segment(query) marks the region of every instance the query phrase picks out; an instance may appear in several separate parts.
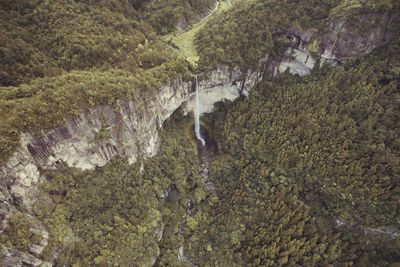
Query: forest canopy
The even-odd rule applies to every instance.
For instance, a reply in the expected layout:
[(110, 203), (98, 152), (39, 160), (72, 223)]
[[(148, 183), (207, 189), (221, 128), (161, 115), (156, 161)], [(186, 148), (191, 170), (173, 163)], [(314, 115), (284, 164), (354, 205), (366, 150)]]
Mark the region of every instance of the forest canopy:
[(118, 97), (122, 98), (137, 99), (146, 95), (151, 96), (157, 88), (174, 80), (185, 79), (189, 76), (188, 64), (162, 42), (151, 26), (139, 18), (137, 11), (126, 1), (102, 1), (97, 5), (92, 1), (40, 1), (34, 2), (21, 0), (16, 2), (2, 2), (0, 12), (1, 33), (0, 46), (0, 90), (0, 118), (2, 125), (0, 132), (0, 161), (7, 157), (16, 148), (20, 132), (42, 130), (53, 128), (76, 116), (85, 109), (102, 104), (113, 104)]
[[(334, 67), (320, 64), (306, 77), (282, 73), (274, 75), (265, 74), (248, 96), (216, 105), (213, 113), (201, 116), (201, 128), (207, 147), (196, 143), (192, 114), (179, 109), (159, 128), (160, 145), (156, 156), (131, 162), (126, 157), (116, 157), (103, 167), (90, 170), (75, 169), (61, 163), (54, 169), (39, 168), (40, 178), (37, 191), (32, 190), (32, 207), (21, 206), (18, 199), (11, 199), (12, 212), (1, 218), (9, 221), (0, 236), (0, 265), (11, 255), (27, 261), (33, 257), (57, 266), (350, 266), (394, 267), (400, 265), (400, 35), (396, 24), (387, 42), (364, 57), (343, 62)], [(18, 148), (21, 132), (28, 132), (35, 136), (61, 125), (89, 109), (101, 105), (115, 106), (119, 100), (131, 101), (144, 112), (162, 86), (177, 80), (186, 81), (191, 78), (193, 70), (182, 56), (159, 36), (180, 30), (204, 17), (217, 4), (210, 0), (72, 0), (50, 1), (30, 0), (0, 1), (0, 165)], [(359, 14), (400, 12), (400, 2), (395, 0), (278, 0), (249, 0), (239, 2), (229, 10), (209, 19), (197, 34), (196, 44), (200, 57), (200, 71), (221, 65), (246, 71), (253, 68), (267, 55), (274, 60), (288, 47), (288, 40), (276, 36), (290, 29), (311, 29), (322, 32), (337, 18), (355, 23), (358, 32), (363, 34), (365, 25), (358, 20)], [(4, 183), (5, 191), (12, 185)], [(0, 191), (0, 200), (6, 199)]]
[[(282, 0), (278, 5), (276, 1), (253, 0), (255, 1), (240, 1), (236, 7), (209, 21), (202, 31), (197, 34), (196, 46), (200, 56), (199, 64), (201, 68), (207, 68), (211, 66), (226, 65), (233, 67), (239, 67), (244, 70), (254, 68), (268, 54), (272, 59), (281, 56), (287, 47), (287, 39), (279, 38), (280, 34), (293, 29), (306, 31), (311, 30), (323, 35), (331, 22), (340, 17), (341, 21), (357, 21), (357, 15), (373, 13), (380, 13), (383, 18), (388, 11), (396, 18), (400, 8), (400, 2), (393, 0), (382, 1), (372, 0), (357, 0), (353, 1), (345, 0), (331, 0), (327, 1), (307, 0), (300, 1)], [(361, 29), (366, 26), (359, 22), (360, 34), (365, 32)], [(397, 27), (392, 24), (392, 28)]]

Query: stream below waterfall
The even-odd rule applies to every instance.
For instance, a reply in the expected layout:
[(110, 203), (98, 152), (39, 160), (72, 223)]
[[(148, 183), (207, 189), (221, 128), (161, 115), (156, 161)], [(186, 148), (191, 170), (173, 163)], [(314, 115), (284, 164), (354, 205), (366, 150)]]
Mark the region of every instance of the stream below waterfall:
[[(207, 192), (207, 196), (215, 195), (216, 191), (214, 183), (209, 179), (209, 168), (216, 155), (214, 147), (207, 147), (207, 140), (205, 137), (204, 141), (204, 145), (199, 139), (198, 142), (198, 153), (201, 166), (201, 174), (203, 178), (204, 184), (204, 188)], [(182, 236), (183, 242), (182, 246), (178, 250), (178, 259), (187, 266), (196, 266), (186, 254), (185, 256), (185, 239), (183, 235), (183, 232), (187, 222), (187, 219), (194, 216), (193, 208), (193, 204), (190, 199), (187, 204), (186, 211), (186, 215), (180, 223), (178, 233)]]
[[(204, 188), (208, 196), (216, 194), (215, 187), (213, 183), (209, 178), (209, 168), (217, 153), (216, 145), (215, 141), (211, 139), (207, 133), (203, 134), (201, 130), (201, 126), (200, 119), (201, 114), (200, 112), (202, 103), (199, 95), (198, 84), (198, 80), (196, 75), (195, 78), (195, 99), (193, 108), (194, 114), (194, 134), (197, 141), (197, 149), (199, 157), (201, 168), (201, 175), (203, 179), (204, 183)], [(189, 257), (185, 255), (185, 249), (184, 245), (185, 241), (183, 234), (188, 218), (194, 216), (193, 211), (193, 204), (191, 200), (189, 200), (186, 207), (186, 214), (179, 226), (178, 231), (179, 235), (181, 235), (183, 242), (182, 246), (178, 250), (178, 259), (187, 266), (195, 266), (191, 261)]]

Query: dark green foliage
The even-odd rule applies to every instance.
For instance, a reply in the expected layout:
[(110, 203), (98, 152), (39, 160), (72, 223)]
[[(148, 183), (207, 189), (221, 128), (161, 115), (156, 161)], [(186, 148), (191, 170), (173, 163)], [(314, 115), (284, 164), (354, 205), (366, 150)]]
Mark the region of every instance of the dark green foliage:
[(21, 250), (27, 250), (29, 245), (35, 240), (35, 236), (30, 230), (32, 223), (31, 219), (27, 217), (27, 215), (17, 210), (12, 216), (9, 221), (8, 226), (3, 236), (0, 237), (0, 241), (6, 245), (10, 247), (14, 247)]
[[(16, 85), (26, 82), (31, 82), (17, 86), (0, 87), (0, 120), (2, 124), (0, 131), (0, 161), (4, 160), (16, 147), (21, 131), (33, 132), (56, 127), (88, 108), (101, 104), (113, 104), (117, 98), (134, 99), (143, 106), (143, 96), (152, 96), (157, 88), (176, 79), (181, 79), (188, 76), (187, 64), (176, 56), (166, 45), (162, 43), (149, 25), (139, 20), (133, 8), (123, 1), (102, 2), (92, 1), (69, 1), (45, 1), (34, 3), (18, 0), (14, 5), (3, 3), (1, 12), (0, 67), (0, 85)], [(47, 78), (35, 79), (43, 76)]]
[(178, 24), (184, 24), (181, 26), (185, 26), (198, 20), (209, 12), (214, 6), (216, 2), (215, 0), (164, 0), (162, 1), (148, 1), (143, 5), (142, 5), (140, 10), (144, 15), (146, 20), (160, 34), (165, 34), (177, 30)]
[[(50, 245), (47, 249), (47, 254), (51, 255), (56, 247), (61, 246), (65, 249), (57, 260), (57, 265), (65, 265), (78, 264), (85, 266), (97, 264), (129, 266), (140, 266), (149, 265), (157, 254), (158, 249), (157, 232), (161, 231), (163, 238), (160, 248), (160, 264), (167, 264), (172, 260), (176, 260), (176, 252), (181, 241), (176, 232), (181, 221), (185, 214), (186, 205), (189, 198), (194, 199), (191, 193), (191, 188), (202, 187), (202, 180), (199, 175), (198, 160), (195, 146), (191, 141), (191, 136), (182, 135), (180, 129), (186, 127), (187, 123), (180, 123), (163, 134), (163, 142), (159, 154), (154, 158), (144, 161), (140, 161), (130, 167), (123, 159), (115, 160), (102, 169), (94, 172), (86, 172), (82, 173), (70, 170), (63, 173), (51, 173), (47, 175), (49, 181), (43, 185), (44, 196), (49, 195), (54, 204), (49, 214), (36, 214), (44, 221), (50, 232)], [(40, 199), (37, 205), (42, 205), (47, 202)], [(162, 195), (171, 190), (167, 197)]]
[[(294, 29), (305, 31), (311, 30), (322, 33), (328, 29), (331, 22), (339, 17), (343, 20), (356, 21), (357, 15), (379, 12), (385, 17), (385, 12), (390, 12), (394, 18), (400, 7), (398, 1), (389, 0), (385, 1), (370, 0), (364, 1), (330, 0), (329, 1), (307, 0), (298, 1), (284, 0), (278, 2), (270, 0), (254, 0), (252, 1), (243, 1), (231, 10), (210, 21), (197, 35), (196, 46), (200, 56), (199, 67), (206, 68), (223, 64), (232, 67), (239, 67), (244, 70), (256, 67), (260, 59), (267, 55), (271, 58), (279, 57), (287, 47), (287, 40), (280, 35)], [(363, 23), (358, 23), (354, 28), (359, 29), (367, 25), (375, 27), (364, 20)], [(361, 29), (359, 35), (365, 34)]]
[[(208, 197), (194, 212), (195, 227), (186, 229), (187, 250), (191, 261), (201, 266), (394, 266), (398, 263), (399, 235), (399, 195), (400, 151), (399, 140), (400, 104), (399, 39), (372, 55), (368, 59), (318, 73), (306, 78), (284, 75), (273, 81), (262, 84), (252, 91), (249, 98), (235, 103), (228, 108), (224, 125), (216, 127), (223, 132), (215, 132), (222, 144), (222, 154), (212, 165), (210, 177), (216, 188), (216, 194)], [(385, 226), (394, 227), (392, 234), (376, 234), (374, 229)], [(338, 218), (344, 225), (338, 227)]]
[[(55, 1), (30, 2), (18, 0), (14, 3), (11, 10), (6, 6), (2, 7), (0, 20), (2, 32), (0, 41), (1, 79), (1, 85), (15, 85), (29, 81), (35, 77), (52, 76), (60, 74), (63, 70), (84, 69), (95, 67), (110, 67), (110, 65), (127, 70), (134, 70), (140, 66), (139, 58), (136, 50), (140, 44), (155, 42), (155, 34), (149, 26), (135, 19), (132, 7), (130, 14), (122, 12), (123, 7), (116, 8), (112, 1), (107, 4), (102, 3), (84, 3), (77, 1)], [(117, 1), (122, 5), (123, 1)]]
[[(41, 257), (49, 261), (56, 251), (62, 250), (55, 263), (60, 266), (147, 266), (179, 266), (184, 264), (176, 258), (181, 245), (189, 261), (200, 266), (397, 266), (400, 244), (398, 235), (377, 232), (382, 226), (390, 226), (399, 233), (400, 121), (400, 43), (399, 39), (365, 59), (332, 69), (323, 68), (309, 77), (301, 78), (283, 74), (271, 81), (265, 81), (252, 91), (250, 97), (225, 106), (227, 113), (217, 112), (207, 125), (216, 131), (207, 135), (220, 141), (221, 153), (210, 165), (209, 179), (216, 190), (204, 185), (190, 120), (168, 122), (169, 127), (161, 133), (162, 143), (157, 157), (136, 162), (131, 166), (123, 159), (116, 159), (103, 168), (85, 172), (69, 169), (41, 173), (49, 180), (41, 186), (42, 191), (32, 208), (37, 219), (44, 223), (50, 233), (49, 244)], [(159, 86), (187, 76), (187, 65), (176, 57), (158, 39), (150, 27), (138, 18), (138, 11), (161, 33), (175, 30), (176, 22), (184, 16), (189, 21), (207, 10), (212, 2), (202, 6), (200, 2), (184, 1), (67, 1), (2, 1), (0, 52), (2, 62), (0, 76), (3, 85), (25, 84), (0, 88), (0, 142), (1, 158), (6, 158), (16, 147), (20, 132), (52, 128), (96, 105), (114, 105), (117, 99), (133, 100), (137, 106), (145, 106)], [(267, 54), (274, 57), (285, 47), (285, 40), (272, 38), (273, 34), (291, 28), (317, 28), (337, 17), (379, 10), (384, 11), (396, 5), (395, 1), (290, 1), (257, 1), (245, 3), (209, 23), (196, 39), (203, 67), (221, 64), (249, 69)], [(1, 240), (7, 247), (23, 250), (36, 241), (30, 230), (32, 222), (25, 214), (17, 211), (11, 219)], [(96, 138), (102, 139), (108, 135), (104, 128)]]
[[(398, 68), (398, 62), (394, 59), (388, 63), (387, 59), (374, 58), (375, 63), (364, 63), (356, 67), (339, 68), (329, 72), (324, 76), (309, 77), (303, 81), (287, 76), (282, 77), (277, 83), (265, 85), (254, 92), (249, 100), (240, 104), (235, 111), (229, 114), (225, 127), (234, 131), (227, 130), (223, 139), (231, 154), (241, 155), (240, 147), (249, 152), (247, 156), (267, 162), (294, 175), (297, 181), (302, 181), (305, 197), (309, 202), (320, 201), (321, 196), (328, 210), (347, 219), (355, 219), (359, 222), (367, 220), (369, 224), (388, 224), (396, 222), (397, 198), (398, 188), (391, 186), (398, 184), (399, 162), (399, 134), (397, 130), (399, 120), (398, 85), (395, 79), (382, 84), (382, 76), (376, 75), (383, 70), (382, 66), (386, 65), (385, 71)], [(354, 214), (353, 207), (357, 207), (358, 212)]]
[(213, 66), (223, 64), (233, 67), (238, 66), (243, 69), (249, 69), (257, 66), (258, 61), (268, 54), (273, 53), (269, 56), (274, 56), (275, 50), (284, 46), (283, 40), (272, 38), (272, 35), (289, 29), (294, 27), (309, 28), (317, 25), (322, 17), (328, 16), (330, 8), (335, 5), (338, 1), (333, 0), (322, 3), (320, 1), (310, 0), (301, 4), (297, 1), (279, 1), (279, 5), (274, 1), (262, 1), (245, 1), (238, 5), (234, 8), (209, 22), (205, 28), (197, 35), (196, 45), (200, 55), (199, 65), (203, 67)]
[(334, 16), (343, 16), (348, 17), (357, 14), (361, 12), (363, 13), (374, 12), (379, 12), (392, 10), (394, 8), (399, 5), (398, 1), (394, 0), (379, 0), (381, 1), (373, 0), (351, 0), (353, 1), (346, 0), (342, 0), (339, 5), (332, 10), (331, 15)]
[(287, 178), (278, 173), (269, 170), (259, 161), (253, 160), (250, 164), (234, 160), (228, 156), (214, 163), (212, 175), (217, 185), (217, 197), (211, 198), (194, 217), (198, 220), (198, 229), (190, 237), (189, 249), (191, 258), (201, 266), (274, 266), (287, 264), (291, 265), (312, 266), (336, 262), (340, 252), (337, 239), (339, 235), (331, 232), (326, 233), (310, 213), (310, 208), (298, 198), (298, 191), (294, 185), (288, 185)]

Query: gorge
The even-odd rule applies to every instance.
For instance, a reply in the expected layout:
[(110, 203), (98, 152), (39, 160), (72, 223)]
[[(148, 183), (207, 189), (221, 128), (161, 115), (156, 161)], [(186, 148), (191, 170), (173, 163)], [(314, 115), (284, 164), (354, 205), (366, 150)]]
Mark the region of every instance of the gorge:
[[(40, 68), (53, 57), (65, 61), (69, 52), (82, 57), (76, 62), (96, 62), (89, 68), (71, 65), (75, 73), (69, 74), (68, 62), (57, 62), (34, 74), (17, 76), (10, 59), (5, 58), (1, 75), (16, 85), (1, 87), (2, 156), (0, 178), (0, 266), (13, 266), (184, 266), (330, 266), (396, 266), (398, 262), (398, 166), (399, 160), (398, 131), (398, 95), (399, 81), (398, 62), (400, 8), (394, 0), (381, 5), (350, 5), (345, 1), (332, 1), (328, 4), (312, 3), (321, 10), (315, 14), (306, 3), (284, 1), (272, 10), (273, 1), (210, 2), (208, 12), (200, 12), (206, 17), (188, 46), (200, 56), (193, 57), (181, 43), (165, 43), (147, 24), (164, 33), (165, 29), (149, 10), (158, 8), (153, 1), (116, 1), (113, 5), (102, 2), (101, 8), (77, 1), (66, 4), (68, 17), (86, 22), (85, 27), (66, 31), (72, 41), (76, 30), (85, 37), (87, 27), (96, 28), (102, 13), (106, 28), (118, 17), (122, 22), (113, 26), (123, 38), (115, 36), (116, 43), (95, 39), (98, 45), (119, 47), (115, 54), (102, 47), (80, 53), (88, 44), (77, 42), (60, 54), (63, 46), (61, 34), (25, 27), (24, 20), (39, 22), (46, 19), (49, 8), (58, 13), (64, 4), (38, 3), (34, 5), (5, 3), (0, 6), (22, 17), (14, 24), (37, 37), (58, 35), (48, 43), (60, 45), (58, 49), (42, 50), (35, 38), (30, 51), (39, 51), (32, 60)], [(207, 149), (210, 137), (219, 151), (209, 159), (202, 158), (201, 149)], [(172, 20), (180, 6), (173, 4), (160, 8), (172, 14), (164, 16)], [(56, 123), (47, 117), (50, 112), (65, 118)], [(61, 14), (57, 15), (43, 24), (55, 26)], [(189, 19), (188, 7), (195, 8), (194, 1), (189, 1), (183, 8)], [(183, 19), (176, 17), (176, 28), (180, 31)], [(33, 81), (17, 83), (29, 76)], [(12, 32), (16, 40), (21, 29)], [(96, 76), (87, 73), (96, 68)], [(34, 78), (41, 71), (45, 77)], [(185, 31), (176, 38), (185, 38)]]

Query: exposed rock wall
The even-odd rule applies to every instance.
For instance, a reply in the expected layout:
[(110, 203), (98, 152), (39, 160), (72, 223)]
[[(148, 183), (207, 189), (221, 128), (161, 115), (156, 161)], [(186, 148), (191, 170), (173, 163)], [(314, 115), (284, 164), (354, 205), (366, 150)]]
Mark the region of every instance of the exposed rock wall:
[[(118, 101), (116, 107), (106, 106), (99, 106), (89, 110), (62, 126), (38, 136), (30, 133), (22, 133), (19, 147), (0, 170), (0, 197), (2, 201), (0, 205), (0, 217), (2, 221), (0, 232), (2, 232), (10, 215), (17, 205), (30, 212), (32, 203), (35, 197), (35, 189), (41, 179), (40, 170), (55, 169), (63, 166), (74, 167), (84, 170), (88, 170), (103, 166), (116, 156), (126, 156), (131, 164), (139, 157), (151, 157), (157, 153), (159, 142), (158, 132), (161, 128), (164, 121), (168, 119), (181, 105), (193, 96), (194, 83), (179, 81), (159, 89), (158, 94), (147, 100), (144, 107), (136, 106), (134, 102)], [(201, 81), (199, 87), (200, 92), (212, 90), (234, 90), (238, 97), (238, 85), (242, 76), (241, 72), (237, 69), (230, 70), (226, 67), (221, 67), (209, 71)], [(261, 77), (258, 72), (249, 73), (245, 87), (248, 91)], [(216, 102), (221, 101), (224, 97), (209, 100)], [(211, 108), (214, 102), (210, 102)]]
[[(186, 102), (184, 110), (189, 111), (193, 108), (193, 92), (194, 86), (192, 82), (178, 81), (159, 89), (158, 93), (145, 101), (145, 106), (138, 106), (133, 102), (120, 100), (115, 107), (101, 106), (91, 109), (60, 127), (38, 136), (30, 133), (22, 133), (19, 148), (0, 169), (0, 234), (4, 231), (7, 221), (15, 209), (19, 207), (30, 213), (37, 186), (41, 179), (41, 170), (55, 169), (61, 166), (75, 167), (85, 170), (103, 166), (116, 156), (126, 156), (132, 164), (139, 157), (152, 157), (157, 151), (159, 142), (158, 131), (173, 112)], [(243, 77), (247, 76), (243, 89), (245, 95), (267, 72), (273, 75), (286, 71), (303, 76), (311, 73), (318, 61), (334, 65), (349, 59), (357, 58), (369, 53), (375, 48), (390, 40), (394, 33), (386, 31), (383, 25), (394, 19), (388, 14), (384, 14), (379, 17), (369, 14), (363, 14), (360, 19), (372, 24), (361, 34), (359, 30), (354, 28), (354, 22), (336, 21), (331, 23), (327, 32), (322, 34), (314, 30), (302, 31), (294, 29), (282, 34), (292, 38), (292, 42), (280, 59), (262, 59), (259, 66), (245, 75), (237, 68), (232, 69), (222, 66), (213, 69), (199, 78), (199, 90), (203, 105), (202, 113), (212, 111), (214, 103), (225, 99), (232, 100), (238, 97), (242, 87)], [(15, 251), (5, 251), (5, 262), (0, 258), (0, 265), (8, 266), (7, 262), (20, 266), (24, 262), (36, 266), (42, 264), (36, 257), (46, 244), (33, 245), (31, 254)], [(41, 227), (41, 234), (46, 241), (47, 231)]]
[[(158, 133), (164, 122), (183, 104), (194, 95), (194, 82), (178, 81), (159, 89), (157, 94), (150, 99), (145, 100), (145, 106), (138, 106), (132, 101), (118, 101), (116, 106), (98, 106), (83, 113), (78, 117), (69, 121), (64, 125), (38, 136), (31, 133), (21, 133), (20, 146), (0, 169), (0, 220), (0, 234), (4, 231), (8, 220), (17, 208), (32, 214), (32, 204), (35, 199), (38, 185), (41, 181), (41, 170), (54, 169), (65, 166), (88, 170), (103, 166), (116, 156), (126, 156), (131, 164), (141, 157), (145, 158), (155, 155), (158, 149), (159, 141)], [(199, 91), (203, 93), (214, 89), (227, 92), (235, 91), (235, 99), (239, 94), (239, 86), (242, 74), (238, 69), (231, 70), (226, 67), (220, 67), (207, 72), (199, 83)], [(37, 258), (37, 251), (41, 251), (46, 244), (37, 245), (33, 244), (33, 252), (9, 251), (3, 247), (3, 257), (0, 261), (0, 265), (11, 266), (20, 266), (24, 263), (36, 266), (50, 263), (44, 263)], [(246, 91), (251, 89), (260, 78), (259, 72), (249, 72), (247, 81), (244, 87)], [(34, 228), (40, 227), (42, 239), (47, 241), (48, 233), (39, 222)], [(225, 98), (221, 97), (208, 100), (212, 110), (213, 104)]]
[[(213, 112), (214, 104), (218, 102), (227, 100), (232, 101), (239, 97), (242, 85), (244, 75), (238, 68), (230, 69), (224, 65), (213, 69), (199, 78), (199, 96), (201, 103), (200, 110), (200, 114)], [(246, 76), (245, 84), (243, 86), (243, 94), (247, 95), (252, 88), (262, 79), (262, 63), (253, 71), (249, 70)], [(186, 103), (184, 107), (185, 112), (190, 112), (194, 107), (194, 103), (195, 101), (193, 93)], [(265, 62), (264, 58), (261, 62)]]
[(383, 45), (390, 41), (393, 37), (400, 33), (400, 29), (395, 25), (399, 25), (400, 19), (400, 11), (396, 10), (390, 13), (388, 12), (378, 13), (365, 13), (345, 18), (338, 18), (330, 22), (327, 29), (322, 32), (315, 29), (304, 30), (292, 29), (287, 32), (283, 32), (275, 33), (275, 37), (284, 35), (291, 38), (292, 42), (283, 56), (278, 62), (269, 62), (269, 70), (275, 75), (279, 72), (285, 72), (287, 69), (290, 73), (302, 76), (310, 74), (318, 61), (320, 62), (320, 67), (324, 64), (329, 64), (335, 66), (347, 60), (360, 58), (372, 52), (374, 49)]
[[(10, 197), (19, 204), (29, 208), (29, 189), (35, 186), (40, 179), (39, 169), (50, 169), (65, 165), (85, 170), (103, 166), (116, 156), (126, 156), (132, 164), (138, 157), (146, 157), (154, 155), (157, 151), (158, 145), (158, 130), (169, 116), (189, 98), (186, 110), (191, 110), (191, 98), (193, 90), (193, 83), (178, 81), (161, 88), (156, 95), (146, 101), (146, 107), (137, 107), (134, 102), (119, 101), (115, 107), (101, 106), (92, 109), (60, 127), (36, 137), (29, 133), (22, 133), (20, 141), (20, 147), (1, 169), (0, 199), (4, 201), (0, 208), (4, 208), (10, 201)], [(292, 43), (279, 61), (264, 59), (260, 61), (260, 67), (247, 73), (244, 88), (244, 95), (262, 78), (263, 72), (270, 71), (274, 74), (288, 70), (294, 74), (305, 75), (309, 74), (316, 64), (317, 60), (328, 61), (333, 63), (363, 56), (389, 40), (394, 35), (393, 31), (386, 32), (385, 23), (393, 22), (393, 14), (364, 14), (359, 16), (358, 23), (367, 23), (366, 32), (354, 27), (355, 21), (333, 21), (324, 35), (314, 30), (302, 31), (294, 29), (282, 34), (292, 37)], [(232, 100), (239, 96), (242, 80), (244, 76), (238, 68), (232, 69), (222, 66), (211, 70), (199, 79), (199, 90), (205, 103), (203, 112), (210, 112), (214, 103), (226, 99)]]
[[(192, 89), (192, 82), (178, 81), (159, 89), (157, 94), (144, 101), (145, 105), (138, 106), (132, 101), (118, 101), (114, 107), (108, 106), (98, 106), (69, 121), (63, 126), (39, 135), (30, 133), (21, 133), (20, 146), (0, 169), (0, 220), (0, 235), (4, 230), (9, 219), (17, 208), (32, 215), (32, 206), (37, 190), (37, 186), (41, 180), (41, 170), (56, 169), (63, 166), (74, 167), (84, 170), (88, 170), (103, 166), (116, 156), (126, 156), (131, 164), (139, 157), (151, 157), (157, 153), (159, 142), (158, 131), (164, 122), (190, 96)], [(39, 234), (46, 242), (42, 244), (32, 244), (30, 251), (24, 252), (16, 250), (8, 250), (4, 247), (0, 247), (0, 266), (21, 266), (25, 263), (35, 267), (44, 264), (37, 257), (46, 245), (48, 236), (47, 230), (39, 222), (35, 222), (30, 231), (37, 232), (37, 227), (41, 230)]]
[(147, 102), (144, 108), (138, 107), (132, 102), (118, 101), (116, 107), (106, 106), (101, 106), (91, 109), (60, 127), (36, 137), (29, 133), (22, 133), (19, 148), (1, 169), (1, 178), (13, 199), (29, 210), (31, 202), (29, 195), (30, 189), (36, 185), (40, 179), (39, 169), (53, 169), (64, 165), (85, 170), (103, 166), (116, 156), (126, 156), (132, 164), (139, 157), (153, 156), (157, 151), (158, 145), (158, 129), (162, 124), (187, 98), (191, 90), (191, 82), (177, 82), (159, 89), (159, 93)]

